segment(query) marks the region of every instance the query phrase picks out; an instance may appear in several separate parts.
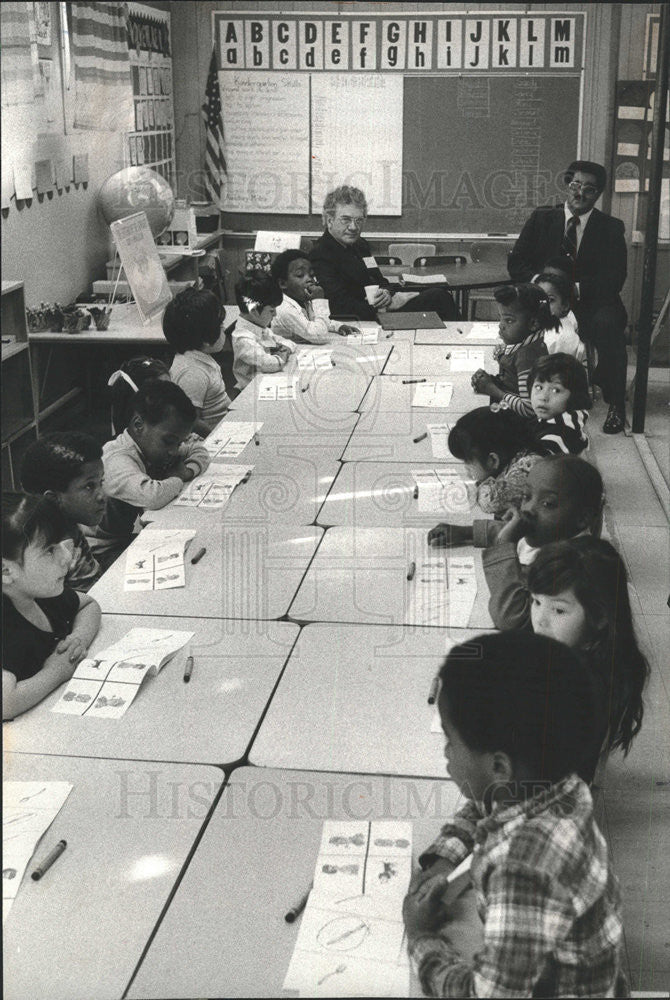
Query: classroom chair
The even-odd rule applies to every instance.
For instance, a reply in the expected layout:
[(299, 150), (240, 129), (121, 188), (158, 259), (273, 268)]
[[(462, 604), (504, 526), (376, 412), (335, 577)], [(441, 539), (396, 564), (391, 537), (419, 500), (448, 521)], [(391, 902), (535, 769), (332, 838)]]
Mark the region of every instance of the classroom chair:
[(462, 255), (439, 255), (435, 256), (421, 256), (414, 259), (413, 267), (428, 267), (444, 265), (457, 265), (461, 266), (467, 264), (467, 258)]
[(402, 261), (399, 257), (391, 256), (385, 256), (375, 255), (375, 259), (378, 266), (398, 266), (402, 265)]
[[(501, 280), (507, 280), (507, 262), (511, 249), (507, 244), (491, 243), (480, 243), (474, 242), (470, 248), (470, 259), (475, 263), (483, 262), (500, 264), (501, 272)], [(473, 320), (478, 318), (489, 319), (495, 316), (495, 310), (492, 304), (495, 302), (492, 289), (470, 289), (468, 297), (468, 319)], [(490, 303), (491, 307), (484, 316), (477, 316), (477, 303)]]
[(398, 244), (389, 244), (388, 250), (389, 255), (399, 257), (403, 266), (412, 266), (417, 256), (424, 255), (434, 255), (436, 250), (436, 244), (404, 243)]

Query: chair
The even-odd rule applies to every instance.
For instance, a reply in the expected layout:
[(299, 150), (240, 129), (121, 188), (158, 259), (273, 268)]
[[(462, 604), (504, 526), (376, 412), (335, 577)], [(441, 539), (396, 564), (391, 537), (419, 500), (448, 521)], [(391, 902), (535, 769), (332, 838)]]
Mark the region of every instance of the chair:
[(388, 251), (391, 256), (399, 257), (403, 266), (412, 266), (417, 256), (425, 255), (427, 256), (435, 254), (436, 248), (435, 244), (404, 243), (398, 244), (389, 244)]
[(436, 256), (421, 256), (416, 258), (413, 263), (413, 267), (428, 267), (444, 265), (465, 265), (468, 259), (462, 255), (438, 255)]
[[(470, 256), (474, 263), (482, 262), (499, 264), (503, 275), (507, 275), (507, 262), (511, 249), (507, 244), (493, 243), (480, 243), (474, 242), (470, 248)], [(478, 303), (494, 303), (493, 289), (470, 289), (468, 296), (468, 319), (473, 320), (478, 318), (486, 320), (492, 317), (489, 315), (477, 317), (476, 312)]]
[(399, 257), (389, 256), (385, 256), (375, 255), (375, 259), (378, 266), (398, 266), (402, 265), (402, 261)]

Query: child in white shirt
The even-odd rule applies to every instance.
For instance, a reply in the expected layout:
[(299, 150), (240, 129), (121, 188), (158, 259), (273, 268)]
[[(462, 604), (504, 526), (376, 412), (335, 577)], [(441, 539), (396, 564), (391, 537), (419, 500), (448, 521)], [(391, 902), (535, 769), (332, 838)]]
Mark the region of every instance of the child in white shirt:
[[(273, 262), (271, 272), (283, 293), (283, 300), (278, 306), (272, 324), (272, 332), (298, 343), (324, 344), (331, 341), (333, 334), (346, 335), (359, 331), (355, 328), (330, 319), (328, 300), (316, 282), (312, 265), (303, 250), (289, 249), (279, 254)], [(315, 299), (319, 304), (315, 308)]]
[(551, 314), (560, 322), (557, 330), (545, 330), (544, 341), (549, 354), (562, 353), (571, 355), (584, 364), (586, 363), (586, 348), (579, 336), (577, 320), (571, 308), (571, 303), (574, 296), (574, 288), (568, 277), (562, 274), (542, 272), (534, 282), (545, 292), (549, 300)]
[(233, 371), (237, 388), (244, 389), (258, 372), (273, 373), (281, 371), (295, 349), (295, 344), (272, 332), (269, 327), (275, 315), (276, 309), (282, 300), (282, 292), (275, 280), (269, 273), (259, 271), (239, 278), (235, 289), (240, 315), (232, 334), (234, 357)]
[(221, 369), (213, 356), (223, 350), (225, 338), (222, 322), (225, 316), (225, 310), (211, 291), (189, 287), (178, 294), (166, 307), (162, 322), (164, 336), (176, 353), (170, 369), (170, 375), (173, 382), (181, 387), (196, 408), (197, 416), (194, 431), (204, 437), (216, 426), (228, 411), (230, 400), (226, 392)]

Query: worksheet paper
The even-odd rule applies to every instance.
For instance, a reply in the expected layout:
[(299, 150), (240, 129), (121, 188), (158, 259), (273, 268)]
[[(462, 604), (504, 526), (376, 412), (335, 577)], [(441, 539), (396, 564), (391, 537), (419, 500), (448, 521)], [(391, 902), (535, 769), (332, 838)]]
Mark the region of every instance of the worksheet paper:
[(453, 384), (449, 382), (438, 382), (428, 381), (425, 383), (417, 385), (411, 405), (414, 407), (425, 407), (448, 408), (451, 401), (453, 390)]
[(484, 349), (476, 348), (471, 348), (453, 347), (451, 353), (451, 363), (450, 368), (451, 372), (474, 372), (484, 367), (485, 361), (485, 354)]
[(313, 886), (303, 914), (293, 956), (283, 986), (306, 996), (409, 996), (409, 965), (405, 947), (402, 902), (408, 888), (411, 872), (412, 824), (406, 822), (325, 821)]
[(136, 696), (145, 677), (157, 675), (166, 663), (190, 642), (194, 636), (193, 632), (136, 627), (132, 629), (115, 644), (81, 661), (58, 702), (53, 706), (52, 711), (57, 713), (102, 718), (119, 718), (123, 716)]
[(372, 322), (362, 321), (357, 321), (350, 324), (360, 331), (359, 333), (350, 334), (344, 338), (344, 342), (348, 344), (359, 344), (364, 345), (369, 344), (373, 344), (378, 342), (381, 329), (380, 325)]
[(301, 371), (308, 370), (329, 369), (332, 365), (332, 349), (317, 348), (313, 349), (307, 348), (297, 350), (296, 356), (298, 367)]
[(448, 447), (448, 438), (451, 428), (449, 424), (445, 423), (435, 424), (427, 423), (426, 425), (430, 440), (432, 453), (432, 457), (438, 459), (447, 459), (452, 457)]
[(3, 781), (3, 924), (17, 895), (26, 869), (40, 839), (53, 821), (65, 802), (73, 786), (66, 781)]
[(126, 555), (126, 571), (124, 585), (124, 591), (145, 591), (171, 589), (185, 586), (185, 569), (184, 564), (185, 550), (189, 542), (195, 537), (196, 531), (189, 529), (144, 529), (128, 549)]
[(450, 556), (447, 561), (447, 571), (449, 595), (449, 619), (448, 623), (451, 627), (462, 628), (468, 627), (477, 593), (477, 586), (474, 556)]
[(262, 428), (263, 423), (229, 421), (224, 419), (208, 436), (203, 442), (212, 460), (216, 462), (238, 457), (254, 436)]
[(408, 283), (425, 285), (448, 284), (447, 277), (443, 274), (436, 273), (428, 275), (406, 272), (401, 275), (403, 281)]
[(466, 339), (489, 340), (494, 343), (499, 340), (499, 325), (495, 322), (474, 322), (466, 335)]
[(439, 469), (412, 470), (417, 496), (417, 509), (419, 513), (434, 513), (439, 514), (469, 511), (473, 505), (475, 488), (474, 482), (463, 479), (460, 465)]
[(266, 375), (261, 378), (258, 387), (258, 401), (274, 401), (296, 399), (296, 389), (299, 378), (297, 375)]
[(238, 484), (247, 480), (254, 467), (253, 465), (228, 465), (219, 463), (210, 467), (207, 473), (197, 477), (185, 487), (181, 494), (172, 502), (171, 506), (185, 506), (211, 510), (220, 509), (227, 503)]
[(417, 555), (414, 572), (411, 579), (406, 580), (407, 596), (407, 623), (411, 625), (447, 626), (449, 622), (448, 615), (448, 584), (445, 555), (438, 555), (426, 546), (426, 551)]

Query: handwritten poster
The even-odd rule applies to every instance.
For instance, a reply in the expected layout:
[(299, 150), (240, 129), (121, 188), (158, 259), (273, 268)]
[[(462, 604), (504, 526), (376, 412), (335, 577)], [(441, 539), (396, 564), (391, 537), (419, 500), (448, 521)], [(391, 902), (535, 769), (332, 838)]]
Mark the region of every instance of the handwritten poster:
[(110, 227), (127, 279), (133, 293), (138, 310), (144, 324), (148, 323), (153, 317), (161, 313), (172, 297), (165, 273), (145, 213), (140, 212), (111, 223)]
[(225, 210), (255, 213), (309, 213), (309, 79), (305, 76), (266, 72), (259, 73), (220, 71), (219, 77), (227, 161)]

